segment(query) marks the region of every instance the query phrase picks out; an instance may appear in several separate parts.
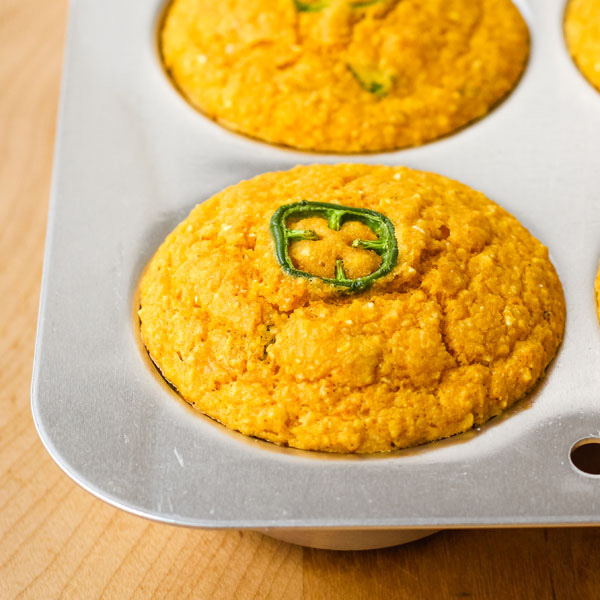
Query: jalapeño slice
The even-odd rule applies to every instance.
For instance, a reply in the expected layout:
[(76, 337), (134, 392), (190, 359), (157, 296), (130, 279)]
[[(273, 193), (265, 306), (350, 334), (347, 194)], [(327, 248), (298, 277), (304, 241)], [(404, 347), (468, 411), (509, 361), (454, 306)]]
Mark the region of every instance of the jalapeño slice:
[(390, 70), (368, 67), (356, 64), (348, 64), (348, 69), (362, 88), (366, 91), (372, 94), (379, 99), (383, 98), (391, 91), (394, 86), (396, 78), (395, 74)]
[[(271, 217), (270, 228), (274, 240), (276, 257), (284, 272), (292, 276), (319, 279), (329, 284), (344, 288), (352, 293), (366, 289), (377, 279), (389, 273), (398, 261), (398, 247), (393, 224), (385, 215), (372, 210), (304, 200), (300, 202), (281, 206)], [(310, 217), (318, 217), (326, 220), (330, 229), (338, 231), (345, 221), (358, 221), (369, 227), (377, 236), (376, 240), (355, 239), (352, 243), (352, 247), (368, 249), (376, 252), (381, 257), (382, 261), (378, 269), (368, 275), (354, 279), (346, 278), (342, 260), (337, 259), (334, 278), (322, 277), (297, 269), (294, 265), (289, 254), (289, 244), (298, 240), (319, 240), (316, 231), (288, 228), (287, 223), (290, 218), (301, 219)]]
[(329, 2), (326, 0), (317, 0), (312, 2), (299, 0), (294, 0), (295, 9), (299, 12), (319, 12), (328, 6)]
[[(328, 7), (330, 3), (329, 0), (293, 0), (295, 7), (298, 12), (319, 12)], [(357, 0), (348, 3), (352, 9), (360, 9), (367, 8), (380, 3), (384, 0)]]

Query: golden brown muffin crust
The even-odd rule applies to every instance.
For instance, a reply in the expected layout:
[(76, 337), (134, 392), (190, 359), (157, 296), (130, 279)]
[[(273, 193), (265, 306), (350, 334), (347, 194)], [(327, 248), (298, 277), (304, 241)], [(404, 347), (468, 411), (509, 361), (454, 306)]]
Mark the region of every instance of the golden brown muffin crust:
[(229, 128), (266, 141), (311, 150), (345, 152), (376, 151), (418, 145), (452, 132), (485, 114), (514, 87), (525, 66), (529, 50), (528, 28), (511, 0), (381, 0), (365, 5), (347, 0), (324, 0), (321, 11), (301, 11), (293, 0), (175, 0), (169, 5), (159, 39), (166, 69), (187, 99), (204, 113)]
[(569, 0), (565, 16), (565, 34), (569, 50), (577, 66), (590, 83), (600, 90), (600, 0)]
[[(169, 235), (149, 264), (140, 284), (142, 338), (153, 360), (189, 403), (231, 428), (281, 444), (307, 449), (341, 452), (375, 452), (422, 443), (464, 431), (500, 413), (533, 387), (556, 352), (563, 334), (565, 309), (562, 287), (545, 249), (516, 219), (480, 193), (444, 177), (403, 168), (339, 165), (299, 167), (287, 172), (268, 173), (228, 188), (199, 206)], [(268, 221), (279, 206), (304, 199), (377, 210), (394, 222), (400, 255), (394, 270), (362, 293), (352, 294), (318, 280), (286, 276), (276, 259)], [(324, 256), (316, 244), (306, 255), (304, 267), (313, 274)]]
[(594, 285), (595, 296), (596, 304), (596, 308), (599, 321), (600, 321), (600, 264), (599, 266), (599, 270), (598, 270)]

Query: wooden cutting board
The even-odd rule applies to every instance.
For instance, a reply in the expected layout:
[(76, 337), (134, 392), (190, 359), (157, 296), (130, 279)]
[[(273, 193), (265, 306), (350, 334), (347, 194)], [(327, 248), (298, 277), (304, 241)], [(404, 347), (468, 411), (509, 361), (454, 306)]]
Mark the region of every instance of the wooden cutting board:
[(343, 553), (306, 549), (278, 542), (254, 533), (201, 531), (156, 524), (124, 513), (97, 500), (68, 479), (51, 460), (39, 441), (31, 418), (29, 394), (61, 66), (68, 0), (0, 0), (0, 513), (0, 599), (23, 598), (270, 598), (294, 599), (373, 598), (519, 598), (600, 598), (600, 529), (558, 529), (447, 531), (409, 545), (380, 551)]

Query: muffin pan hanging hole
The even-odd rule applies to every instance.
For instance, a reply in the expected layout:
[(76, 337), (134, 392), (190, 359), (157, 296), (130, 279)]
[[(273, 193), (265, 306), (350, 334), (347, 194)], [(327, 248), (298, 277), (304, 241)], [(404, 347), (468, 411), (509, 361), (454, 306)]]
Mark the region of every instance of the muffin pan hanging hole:
[(570, 464), (580, 473), (589, 476), (600, 477), (600, 437), (587, 437), (576, 442), (571, 448), (569, 454)]

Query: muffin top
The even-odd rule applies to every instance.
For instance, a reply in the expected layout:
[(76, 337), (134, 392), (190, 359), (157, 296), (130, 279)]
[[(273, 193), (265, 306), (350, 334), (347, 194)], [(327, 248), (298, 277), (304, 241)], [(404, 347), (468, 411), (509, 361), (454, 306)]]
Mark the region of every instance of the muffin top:
[[(556, 352), (564, 330), (565, 310), (562, 287), (545, 249), (515, 218), (477, 191), (441, 176), (400, 167), (340, 165), (298, 167), (286, 172), (268, 173), (230, 187), (198, 206), (167, 238), (148, 265), (140, 284), (141, 336), (155, 364), (188, 402), (220, 422), (243, 433), (298, 448), (339, 452), (375, 452), (422, 443), (464, 431), (501, 412), (532, 388)], [(288, 258), (279, 255), (274, 226), (293, 232), (284, 240)], [(337, 207), (323, 214), (323, 205)], [(366, 210), (374, 220), (359, 216)]]
[(596, 310), (599, 321), (600, 321), (600, 265), (599, 265), (596, 277), (594, 284), (594, 288), (596, 304)]
[(231, 0), (216, 3), (209, 0), (174, 0), (167, 9), (160, 37), (161, 50), (167, 71), (187, 99), (202, 112), (227, 127), (264, 141), (310, 150), (344, 152), (376, 151), (418, 145), (449, 133), (482, 116), (514, 87), (524, 68), (529, 53), (529, 34), (526, 24), (511, 0)]
[(570, 0), (565, 15), (565, 34), (570, 53), (578, 67), (591, 84), (600, 90), (600, 0)]

